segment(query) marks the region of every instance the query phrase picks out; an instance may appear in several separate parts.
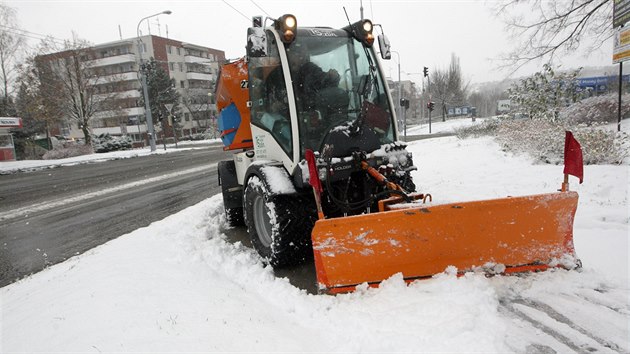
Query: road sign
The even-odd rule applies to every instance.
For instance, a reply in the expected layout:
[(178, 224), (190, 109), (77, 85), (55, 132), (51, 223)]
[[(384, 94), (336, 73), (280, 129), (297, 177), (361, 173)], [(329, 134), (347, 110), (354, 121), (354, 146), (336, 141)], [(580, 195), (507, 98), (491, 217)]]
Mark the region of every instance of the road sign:
[(613, 63), (619, 63), (630, 59), (630, 26), (626, 27), (621, 27), (616, 30), (613, 42), (614, 46), (613, 53)]
[(616, 28), (622, 26), (627, 22), (630, 21), (630, 0), (614, 0), (613, 13), (613, 28)]

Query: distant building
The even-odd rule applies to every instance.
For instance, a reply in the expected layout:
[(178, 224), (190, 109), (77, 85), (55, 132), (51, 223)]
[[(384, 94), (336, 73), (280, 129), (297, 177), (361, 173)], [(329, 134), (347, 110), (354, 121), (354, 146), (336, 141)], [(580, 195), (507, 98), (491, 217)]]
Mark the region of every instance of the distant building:
[[(224, 51), (153, 35), (141, 36), (142, 46), (142, 59), (146, 61), (153, 58), (160, 63), (174, 81), (176, 88), (181, 96), (178, 135), (187, 135), (208, 129), (215, 129), (217, 110), (212, 96), (220, 64), (226, 60)], [(142, 94), (139, 73), (140, 58), (137, 38), (123, 40), (96, 45), (88, 49), (80, 59), (90, 63), (90, 69), (99, 73), (98, 77), (92, 84), (95, 88), (98, 96), (106, 97), (115, 94), (115, 102), (106, 109), (102, 108), (93, 115), (90, 125), (93, 134), (129, 135), (135, 141), (146, 141), (147, 127), (145, 121), (145, 110), (140, 98)], [(61, 134), (73, 138), (82, 138), (83, 134), (77, 123), (68, 124), (61, 129)], [(64, 59), (64, 51), (38, 57), (39, 62), (52, 62)], [(157, 132), (162, 128), (156, 117), (152, 117)]]

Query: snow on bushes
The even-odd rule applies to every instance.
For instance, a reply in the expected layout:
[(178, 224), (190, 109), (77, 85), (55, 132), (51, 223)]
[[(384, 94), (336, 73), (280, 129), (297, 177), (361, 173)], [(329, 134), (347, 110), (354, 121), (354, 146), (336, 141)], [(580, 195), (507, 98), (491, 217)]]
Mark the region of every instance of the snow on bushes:
[(92, 146), (81, 145), (77, 144), (65, 144), (61, 146), (47, 152), (41, 158), (45, 160), (59, 159), (73, 157), (77, 156), (88, 155), (94, 153)]
[(528, 154), (540, 162), (554, 164), (563, 164), (565, 130), (572, 131), (582, 147), (584, 164), (621, 164), (630, 154), (630, 136), (624, 132), (617, 132), (606, 128), (599, 124), (592, 124), (588, 126), (584, 124), (576, 125), (569, 121), (552, 122), (548, 120), (539, 119), (529, 120), (510, 120), (489, 119), (481, 125), (457, 130), (457, 135), (461, 138), (476, 137), (484, 135), (494, 136), (496, 141), (500, 143), (505, 151)]
[(492, 136), (496, 135), (496, 131), (500, 125), (501, 120), (497, 119), (486, 119), (480, 124), (474, 125), (466, 127), (458, 128), (453, 129), (457, 135), (460, 139), (469, 138), (476, 138), (484, 136)]
[[(610, 123), (618, 121), (618, 95), (614, 94), (596, 96), (588, 98), (564, 108), (560, 113), (560, 119), (568, 121), (574, 124), (585, 124), (590, 125), (594, 123)], [(630, 95), (626, 94), (622, 96), (622, 116), (626, 116), (630, 111)]]
[(127, 150), (132, 148), (132, 141), (130, 137), (126, 136), (112, 136), (107, 133), (92, 137), (92, 145), (96, 153), (108, 152), (110, 151)]

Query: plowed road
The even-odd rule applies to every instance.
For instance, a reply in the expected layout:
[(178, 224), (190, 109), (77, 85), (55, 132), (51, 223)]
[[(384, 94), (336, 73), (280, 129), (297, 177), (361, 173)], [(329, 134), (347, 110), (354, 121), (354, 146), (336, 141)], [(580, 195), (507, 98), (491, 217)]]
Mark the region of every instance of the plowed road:
[(81, 253), (107, 241), (166, 217), (211, 196), (220, 192), (217, 181), (216, 162), (230, 157), (218, 144), (200, 149), (179, 151), (165, 154), (48, 169), (26, 173), (18, 173), (0, 176), (0, 288), (22, 277)]

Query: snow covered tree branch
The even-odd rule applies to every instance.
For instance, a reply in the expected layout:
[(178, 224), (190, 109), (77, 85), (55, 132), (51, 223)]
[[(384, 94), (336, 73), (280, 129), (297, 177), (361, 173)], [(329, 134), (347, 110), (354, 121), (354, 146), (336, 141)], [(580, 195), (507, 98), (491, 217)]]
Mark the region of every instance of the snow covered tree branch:
[(10, 91), (17, 72), (16, 67), (16, 62), (21, 49), (24, 43), (22, 38), (16, 31), (17, 27), (17, 23), (15, 10), (0, 2), (0, 93), (3, 99), (0, 103), (0, 115), (10, 113), (9, 107), (11, 98)]
[(605, 40), (613, 36), (612, 20), (613, 10), (613, 0), (582, 0), (560, 1), (528, 0), (506, 0), (495, 7), (495, 14), (505, 22), (508, 31), (515, 44), (514, 49), (501, 58), (503, 62), (502, 67), (508, 67), (515, 71), (529, 62), (539, 59), (552, 63), (559, 54), (573, 52), (585, 43), (587, 52), (599, 49)]

